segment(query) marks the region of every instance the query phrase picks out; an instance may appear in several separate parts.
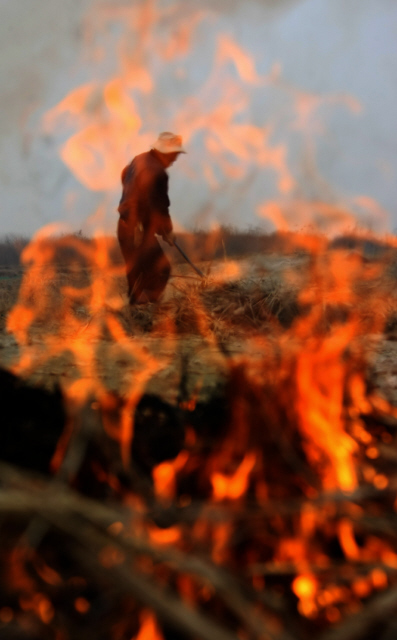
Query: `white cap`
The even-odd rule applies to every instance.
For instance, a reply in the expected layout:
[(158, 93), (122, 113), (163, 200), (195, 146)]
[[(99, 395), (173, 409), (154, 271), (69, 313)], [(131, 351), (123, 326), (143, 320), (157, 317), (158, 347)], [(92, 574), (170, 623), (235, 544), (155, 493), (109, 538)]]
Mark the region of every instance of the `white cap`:
[(153, 144), (152, 148), (162, 153), (186, 153), (182, 146), (182, 137), (178, 135), (174, 134), (170, 132), (163, 132), (159, 134), (158, 138), (154, 144)]

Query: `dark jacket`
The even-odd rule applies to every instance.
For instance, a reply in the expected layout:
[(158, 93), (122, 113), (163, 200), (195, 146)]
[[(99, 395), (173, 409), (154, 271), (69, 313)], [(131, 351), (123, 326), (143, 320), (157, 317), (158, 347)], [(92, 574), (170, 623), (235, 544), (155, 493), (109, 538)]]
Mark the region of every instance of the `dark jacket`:
[(121, 218), (127, 225), (131, 232), (139, 222), (143, 225), (145, 236), (155, 234), (163, 235), (172, 232), (172, 224), (169, 213), (168, 180), (168, 175), (156, 154), (151, 150), (135, 157), (124, 169), (121, 176), (123, 191), (118, 209)]

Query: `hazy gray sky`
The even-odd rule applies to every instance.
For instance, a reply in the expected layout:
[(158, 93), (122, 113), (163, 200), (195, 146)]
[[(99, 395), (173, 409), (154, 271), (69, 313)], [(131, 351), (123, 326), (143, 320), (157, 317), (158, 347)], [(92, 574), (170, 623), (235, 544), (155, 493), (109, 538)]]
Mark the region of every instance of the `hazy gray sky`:
[(300, 228), (313, 224), (336, 231), (342, 221), (346, 228), (356, 224), (352, 212), (378, 230), (397, 228), (396, 129), (394, 121), (397, 87), (397, 6), (394, 0), (275, 0), (252, 2), (185, 0), (179, 2), (148, 0), (142, 2), (119, 0), (0, 0), (2, 118), (0, 124), (1, 232), (30, 234), (49, 222), (68, 222), (74, 229), (115, 228), (120, 171), (133, 155), (147, 149), (160, 130), (175, 129), (184, 136), (188, 151), (170, 171), (172, 214), (177, 223), (188, 226), (224, 223), (245, 226)]

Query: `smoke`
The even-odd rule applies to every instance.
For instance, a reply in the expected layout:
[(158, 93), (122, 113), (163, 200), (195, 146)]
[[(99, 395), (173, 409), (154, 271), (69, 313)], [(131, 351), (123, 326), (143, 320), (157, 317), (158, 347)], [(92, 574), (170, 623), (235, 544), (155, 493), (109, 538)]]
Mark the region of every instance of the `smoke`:
[[(89, 191), (95, 185), (107, 187), (117, 183), (121, 165), (132, 155), (144, 149), (157, 132), (174, 127), (188, 139), (189, 154), (172, 172), (173, 203), (180, 207), (181, 222), (188, 223), (210, 201), (213, 206), (213, 219), (239, 224), (243, 208), (245, 224), (256, 224), (255, 209), (299, 183), (301, 196), (318, 198), (331, 196), (338, 200), (338, 185), (351, 197), (368, 195), (387, 209), (396, 199), (394, 121), (391, 107), (395, 103), (394, 62), (390, 54), (390, 34), (397, 24), (397, 12), (391, 0), (364, 0), (360, 3), (337, 0), (142, 0), (83, 0), (76, 2), (37, 0), (32, 13), (32, 0), (4, 0), (0, 9), (2, 118), (0, 122), (0, 181), (3, 195), (1, 224), (5, 233), (19, 228), (30, 230), (65, 217), (80, 227), (81, 221), (95, 211), (100, 192)], [(67, 106), (63, 120), (54, 119), (54, 129), (44, 131), (45, 115), (62, 103)], [(67, 98), (74, 90), (83, 99), (79, 114)], [(364, 107), (360, 114), (354, 107), (354, 98)], [(80, 158), (79, 171), (69, 169)], [(98, 138), (105, 153), (98, 153)], [(111, 167), (102, 160), (113, 158)], [(309, 136), (310, 147), (301, 140)], [(113, 218), (115, 204), (109, 200)], [(314, 150), (308, 161), (308, 148)]]
[[(266, 18), (269, 19), (283, 11), (287, 10), (291, 5), (300, 3), (304, 0), (245, 0), (245, 6), (252, 4), (258, 4), (265, 14)], [(199, 7), (206, 7), (221, 12), (229, 13), (231, 9), (241, 8), (242, 4), (241, 0), (193, 0), (193, 4)]]
[[(184, 4), (188, 5), (193, 10), (199, 10), (207, 7), (213, 10), (219, 11), (227, 13), (232, 9), (241, 8), (242, 4), (241, 0), (185, 0)], [(270, 15), (275, 14), (286, 9), (291, 5), (296, 4), (304, 0), (245, 0), (244, 5), (257, 4)], [(117, 8), (126, 9), (131, 8), (132, 4), (129, 0), (107, 0), (107, 3), (101, 0), (93, 1), (96, 6), (111, 10)], [(175, 0), (161, 0), (160, 7), (167, 8), (175, 5)], [(149, 0), (135, 0), (134, 6), (147, 4)]]

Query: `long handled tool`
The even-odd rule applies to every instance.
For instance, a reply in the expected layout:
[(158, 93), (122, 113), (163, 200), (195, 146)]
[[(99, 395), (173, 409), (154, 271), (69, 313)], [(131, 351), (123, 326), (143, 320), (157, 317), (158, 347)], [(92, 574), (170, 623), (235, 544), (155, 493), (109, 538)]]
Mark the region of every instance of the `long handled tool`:
[(174, 241), (174, 245), (179, 252), (182, 256), (190, 265), (194, 270), (200, 277), (205, 278), (205, 276), (201, 270), (196, 267), (181, 248), (177, 243), (178, 242)]

